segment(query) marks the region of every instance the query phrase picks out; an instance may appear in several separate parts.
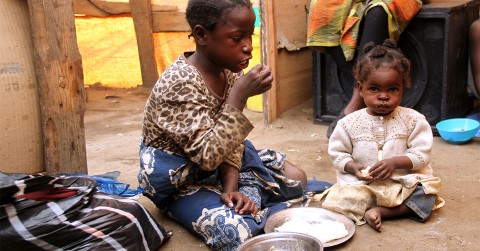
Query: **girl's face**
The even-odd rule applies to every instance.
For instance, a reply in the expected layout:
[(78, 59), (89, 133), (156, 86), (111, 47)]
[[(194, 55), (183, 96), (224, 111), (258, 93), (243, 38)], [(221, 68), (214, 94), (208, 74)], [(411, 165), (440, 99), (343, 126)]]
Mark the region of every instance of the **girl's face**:
[(362, 96), (367, 107), (367, 111), (370, 115), (379, 116), (384, 116), (390, 114), (396, 107), (400, 105), (403, 93), (403, 84), (401, 76), (399, 72), (390, 67), (380, 67), (372, 72), (363, 83), (358, 83), (361, 97)]
[(206, 57), (219, 67), (228, 69), (233, 72), (239, 72), (248, 67), (249, 61), (252, 57), (252, 36), (254, 31), (255, 15), (252, 8), (240, 7), (236, 7), (225, 11), (213, 31), (207, 31), (207, 38), (204, 49), (204, 53)]

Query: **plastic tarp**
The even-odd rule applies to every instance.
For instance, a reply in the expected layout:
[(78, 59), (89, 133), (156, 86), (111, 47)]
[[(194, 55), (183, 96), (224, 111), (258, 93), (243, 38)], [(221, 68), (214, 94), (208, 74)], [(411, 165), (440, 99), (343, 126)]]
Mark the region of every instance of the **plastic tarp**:
[(163, 242), (169, 238), (171, 234), (164, 229), (141, 204), (134, 200), (97, 191), (97, 181), (88, 177), (49, 176), (40, 174), (30, 175), (13, 175), (0, 173), (0, 250), (148, 250), (157, 250)]

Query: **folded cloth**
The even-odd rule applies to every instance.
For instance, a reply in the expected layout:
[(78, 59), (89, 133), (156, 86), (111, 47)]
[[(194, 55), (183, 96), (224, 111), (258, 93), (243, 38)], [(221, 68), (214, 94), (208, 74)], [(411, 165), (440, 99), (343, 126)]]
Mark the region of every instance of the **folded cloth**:
[[(440, 178), (427, 175), (420, 175), (409, 175), (388, 179), (384, 181), (375, 181), (367, 184), (364, 182), (359, 182), (347, 184), (339, 184), (337, 183), (321, 194), (315, 195), (311, 200), (320, 202), (321, 207), (343, 214), (353, 220), (357, 225), (361, 225), (365, 223), (364, 215), (367, 210), (376, 206), (393, 207), (401, 205), (415, 190), (417, 184), (421, 184), (424, 190), (425, 194), (438, 194), (441, 187), (441, 182)], [(437, 201), (433, 209), (438, 209), (444, 205), (444, 200), (437, 195)]]

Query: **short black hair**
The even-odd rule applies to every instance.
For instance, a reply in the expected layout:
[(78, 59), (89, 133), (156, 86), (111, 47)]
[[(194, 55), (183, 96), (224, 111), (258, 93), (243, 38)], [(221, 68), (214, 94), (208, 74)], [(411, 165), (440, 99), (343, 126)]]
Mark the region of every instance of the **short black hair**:
[(397, 46), (395, 41), (391, 39), (387, 39), (380, 45), (378, 45), (373, 42), (370, 42), (365, 45), (363, 49), (363, 55), (356, 63), (354, 69), (354, 73), (356, 80), (362, 82), (366, 80), (371, 73), (373, 71), (383, 66), (388, 66), (394, 69), (400, 73), (405, 88), (410, 88), (411, 84), (410, 74), (411, 68), (411, 63)]
[(243, 7), (252, 8), (252, 3), (248, 0), (189, 0), (186, 10), (186, 19), (192, 31), (196, 25), (201, 25), (207, 29), (211, 31), (215, 29), (215, 26), (225, 10), (236, 7)]

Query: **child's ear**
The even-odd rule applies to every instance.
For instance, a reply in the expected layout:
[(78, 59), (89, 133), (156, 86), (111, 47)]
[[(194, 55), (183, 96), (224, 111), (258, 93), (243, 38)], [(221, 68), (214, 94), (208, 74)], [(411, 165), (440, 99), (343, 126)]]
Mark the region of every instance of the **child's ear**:
[(363, 86), (361, 82), (359, 81), (357, 81), (357, 87), (359, 91), (360, 96), (363, 97)]
[(201, 45), (205, 45), (206, 44), (207, 32), (205, 28), (201, 25), (196, 25), (193, 29), (192, 34), (197, 43), (197, 44)]

